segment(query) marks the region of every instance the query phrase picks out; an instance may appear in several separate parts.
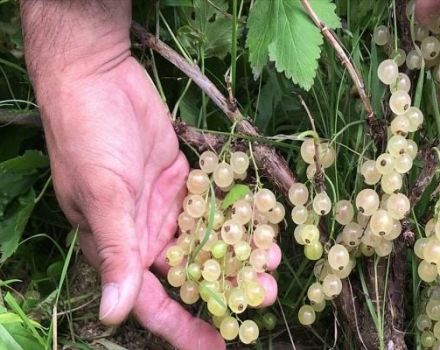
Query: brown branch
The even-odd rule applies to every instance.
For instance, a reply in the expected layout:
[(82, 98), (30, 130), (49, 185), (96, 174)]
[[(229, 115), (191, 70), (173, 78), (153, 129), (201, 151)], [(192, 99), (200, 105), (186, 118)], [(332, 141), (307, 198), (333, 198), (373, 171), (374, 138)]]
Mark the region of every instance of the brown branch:
[(194, 148), (199, 152), (202, 152), (208, 150), (212, 150), (219, 151), (222, 147), (226, 141), (225, 137), (216, 135), (208, 132), (200, 132), (189, 126), (184, 122), (180, 120), (173, 121), (173, 126), (175, 131), (178, 136), (184, 143), (188, 144)]
[[(227, 99), (211, 81), (204, 75), (196, 64), (189, 62), (170, 47), (154, 36), (146, 31), (143, 27), (136, 23), (132, 24), (132, 32), (135, 37), (142, 45), (155, 51), (164, 58), (175, 66), (189, 77), (201, 90), (205, 92), (219, 109), (224, 112), (229, 119), (236, 124), (236, 129), (239, 133), (257, 138), (260, 136), (258, 131), (254, 125), (243, 116), (235, 104)], [(290, 169), (286, 161), (271, 147), (253, 140), (254, 154), (257, 164), (265, 176), (286, 196), (291, 185), (296, 182), (296, 178)]]
[[(209, 149), (219, 151), (225, 142), (225, 138), (208, 132), (201, 132), (188, 125), (185, 122), (178, 120), (172, 122), (174, 130), (179, 138), (185, 143), (196, 149), (197, 151), (202, 152)], [(14, 110), (0, 109), (0, 126), (3, 127), (9, 125), (15, 125), (40, 128), (42, 125), (39, 112), (37, 110), (27, 111), (18, 111)]]
[(431, 183), (437, 169), (438, 165), (438, 160), (437, 153), (434, 149), (430, 148), (423, 151), (422, 154), (424, 162), (423, 167), (417, 179), (411, 189), (409, 196), (410, 201), (412, 206), (416, 205), (422, 196), (427, 187)]
[(357, 70), (342, 47), (337, 37), (320, 19), (311, 6), (308, 0), (300, 0), (305, 10), (313, 22), (321, 31), (325, 38), (334, 49), (343, 66), (345, 66), (352, 80), (363, 103), (367, 115), (366, 119), (369, 127), (369, 131), (375, 142), (376, 146), (380, 149), (382, 148), (383, 141), (386, 135), (384, 125), (381, 124), (375, 117), (374, 111), (369, 98), (366, 92), (364, 83), (360, 73)]
[(3, 127), (9, 125), (17, 125), (31, 127), (41, 127), (41, 122), (39, 112), (35, 110), (16, 110), (0, 109), (0, 123)]

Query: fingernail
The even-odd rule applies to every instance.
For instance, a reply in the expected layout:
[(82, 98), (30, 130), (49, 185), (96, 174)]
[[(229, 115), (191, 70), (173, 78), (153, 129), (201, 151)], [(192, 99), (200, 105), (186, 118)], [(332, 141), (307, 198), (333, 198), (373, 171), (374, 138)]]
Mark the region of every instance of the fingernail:
[(112, 283), (108, 283), (103, 286), (102, 290), (102, 294), (100, 307), (99, 318), (101, 321), (105, 321), (105, 320), (115, 309), (119, 301), (119, 289), (117, 284)]

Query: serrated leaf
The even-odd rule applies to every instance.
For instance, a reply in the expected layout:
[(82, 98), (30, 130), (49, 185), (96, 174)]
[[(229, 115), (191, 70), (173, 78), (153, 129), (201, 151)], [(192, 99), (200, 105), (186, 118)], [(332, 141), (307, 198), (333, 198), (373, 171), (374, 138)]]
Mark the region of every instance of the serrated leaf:
[[(249, 57), (254, 74), (259, 75), (263, 66), (267, 63), (268, 58), (275, 63), (276, 69), (280, 72), (284, 72), (286, 76), (302, 87), (307, 90), (312, 86), (318, 65), (317, 61), (320, 55), (323, 38), (319, 30), (311, 21), (302, 6), (300, 0), (275, 0), (271, 1), (257, 0), (249, 15), (247, 45), (249, 49)], [(340, 26), (340, 21), (335, 12), (335, 5), (329, 0), (309, 0), (312, 7), (323, 22), (330, 28), (336, 28)]]
[(250, 191), (250, 188), (246, 185), (241, 184), (237, 184), (233, 186), (224, 199), (221, 208), (224, 210), (235, 203), (237, 201), (245, 197), (247, 193), (251, 192)]

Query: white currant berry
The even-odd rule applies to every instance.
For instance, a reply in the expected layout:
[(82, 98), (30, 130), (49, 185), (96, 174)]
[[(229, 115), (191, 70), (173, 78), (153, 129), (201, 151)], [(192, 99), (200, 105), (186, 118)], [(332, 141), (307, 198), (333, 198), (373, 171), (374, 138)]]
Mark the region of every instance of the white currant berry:
[(376, 45), (382, 46), (387, 44), (390, 38), (389, 28), (383, 25), (380, 25), (374, 28), (373, 37), (373, 41), (374, 41)]
[(398, 73), (398, 67), (396, 63), (391, 59), (388, 59), (383, 61), (379, 64), (377, 73), (380, 80), (385, 84), (389, 85), (393, 83), (397, 77)]

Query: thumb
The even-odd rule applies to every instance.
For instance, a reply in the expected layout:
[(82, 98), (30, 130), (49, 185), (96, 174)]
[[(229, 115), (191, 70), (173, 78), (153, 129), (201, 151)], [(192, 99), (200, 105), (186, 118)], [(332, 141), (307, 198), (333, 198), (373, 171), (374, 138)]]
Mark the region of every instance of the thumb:
[[(105, 196), (94, 196), (93, 206), (87, 210), (87, 220), (93, 235), (94, 250), (97, 254), (97, 260), (101, 277), (102, 293), (99, 315), (100, 321), (107, 325), (116, 325), (123, 321), (133, 308), (141, 286), (142, 276), (142, 267), (137, 236), (133, 217), (134, 209), (130, 209), (130, 204), (133, 200), (115, 198), (111, 201), (105, 201)], [(112, 193), (119, 193), (115, 196), (120, 198), (121, 192), (115, 191)]]

